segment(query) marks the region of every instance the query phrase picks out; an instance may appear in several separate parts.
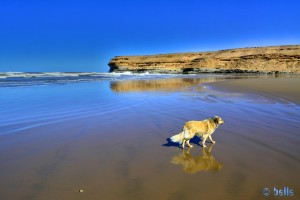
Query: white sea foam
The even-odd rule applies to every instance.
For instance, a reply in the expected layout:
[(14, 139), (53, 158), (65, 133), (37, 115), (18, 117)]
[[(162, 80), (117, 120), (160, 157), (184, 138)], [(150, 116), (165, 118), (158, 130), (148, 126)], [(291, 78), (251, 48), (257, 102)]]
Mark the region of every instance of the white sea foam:
[(112, 72), (113, 73), (103, 72), (4, 72), (0, 74), (0, 87), (12, 87), (19, 86), (42, 85), (46, 85), (53, 84), (81, 82), (98, 81), (106, 80), (115, 81), (125, 80), (140, 79), (168, 78), (182, 76), (182, 77), (186, 76), (190, 76), (192, 75), (170, 74), (155, 74), (147, 72), (143, 73), (139, 73), (127, 72), (118, 73)]
[(95, 72), (3, 72), (5, 73), (0, 73), (0, 77), (3, 78), (30, 78), (47, 77), (73, 77), (82, 76), (101, 75), (101, 73)]
[[(139, 73), (135, 73), (127, 71), (128, 72), (122, 72), (118, 73), (114, 72), (109, 73), (107, 72), (4, 72), (0, 73), (0, 77), (3, 78), (10, 78), (21, 77), (25, 78), (30, 77), (67, 77), (86, 76), (158, 76), (173, 75), (171, 74), (149, 73), (150, 72)], [(174, 73), (173, 76), (175, 75)]]

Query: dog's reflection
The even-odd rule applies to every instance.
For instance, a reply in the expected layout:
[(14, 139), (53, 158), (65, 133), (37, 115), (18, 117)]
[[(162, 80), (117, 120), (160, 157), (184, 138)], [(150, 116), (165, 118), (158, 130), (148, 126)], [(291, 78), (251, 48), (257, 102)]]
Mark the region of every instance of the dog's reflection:
[(221, 164), (215, 159), (211, 153), (212, 147), (213, 149), (214, 143), (207, 148), (202, 148), (202, 153), (198, 156), (192, 156), (189, 151), (190, 151), (190, 148), (186, 151), (183, 150), (179, 155), (172, 158), (171, 163), (179, 165), (181, 165), (182, 169), (185, 173), (192, 174), (202, 171), (212, 171), (216, 172), (220, 170), (222, 168), (222, 164)]

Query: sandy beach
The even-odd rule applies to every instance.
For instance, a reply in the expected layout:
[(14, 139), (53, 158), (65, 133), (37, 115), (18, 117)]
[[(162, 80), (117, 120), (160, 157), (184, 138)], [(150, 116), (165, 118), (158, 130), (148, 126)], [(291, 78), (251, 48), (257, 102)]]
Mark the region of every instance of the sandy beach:
[[(145, 199), (209, 199), (240, 200), (278, 199), (273, 193), (274, 188), (279, 189), (286, 187), (294, 191), (293, 195), (285, 199), (299, 199), (300, 186), (299, 182), (300, 176), (300, 106), (299, 77), (286, 78), (220, 77), (206, 77), (175, 78), (140, 80), (108, 80), (96, 82), (25, 86), (27, 87), (1, 87), (0, 108), (0, 199), (45, 200), (62, 199), (66, 200), (97, 199), (122, 200)], [(215, 145), (208, 143), (205, 150), (199, 144), (200, 138), (193, 138), (194, 148), (183, 150), (168, 141), (169, 137), (180, 132), (185, 121), (205, 119), (219, 114), (226, 123), (219, 127), (212, 137), (217, 141)], [(268, 198), (263, 195), (263, 188), (269, 188), (271, 193)]]
[(223, 91), (233, 92), (246, 93), (254, 93), (271, 98), (278, 98), (284, 101), (288, 101), (296, 103), (300, 106), (300, 87), (297, 87), (300, 85), (300, 81), (299, 77), (291, 77), (287, 78), (283, 77), (277, 78), (261, 78), (237, 80), (227, 81), (223, 82), (213, 83), (211, 85)]

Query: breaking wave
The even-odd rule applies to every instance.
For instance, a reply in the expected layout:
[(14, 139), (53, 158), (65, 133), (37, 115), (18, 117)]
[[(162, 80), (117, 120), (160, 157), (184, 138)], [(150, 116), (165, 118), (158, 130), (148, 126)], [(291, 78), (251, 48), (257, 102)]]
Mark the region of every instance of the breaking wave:
[(167, 78), (186, 76), (190, 77), (194, 75), (170, 74), (153, 74), (148, 72), (142, 73), (135, 73), (129, 72), (117, 73), (111, 72), (113, 73), (97, 72), (2, 72), (0, 75), (0, 87), (10, 87), (23, 86), (38, 85), (61, 84), (71, 83), (78, 82), (94, 82), (106, 80), (113, 81), (123, 80), (142, 79)]

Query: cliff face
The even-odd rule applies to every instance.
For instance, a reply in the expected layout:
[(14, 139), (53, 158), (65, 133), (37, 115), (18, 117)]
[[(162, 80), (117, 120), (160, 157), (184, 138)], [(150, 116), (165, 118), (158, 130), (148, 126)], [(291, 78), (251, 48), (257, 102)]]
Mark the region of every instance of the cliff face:
[(279, 72), (286, 73), (300, 73), (300, 45), (292, 45), (288, 46), (261, 47), (253, 48), (246, 48), (223, 50), (211, 52), (164, 54), (141, 56), (117, 56), (109, 61), (110, 72), (122, 72), (126, 71), (139, 72), (168, 73), (215, 73), (228, 73), (232, 72), (239, 73), (247, 72), (252, 73), (275, 73)]

